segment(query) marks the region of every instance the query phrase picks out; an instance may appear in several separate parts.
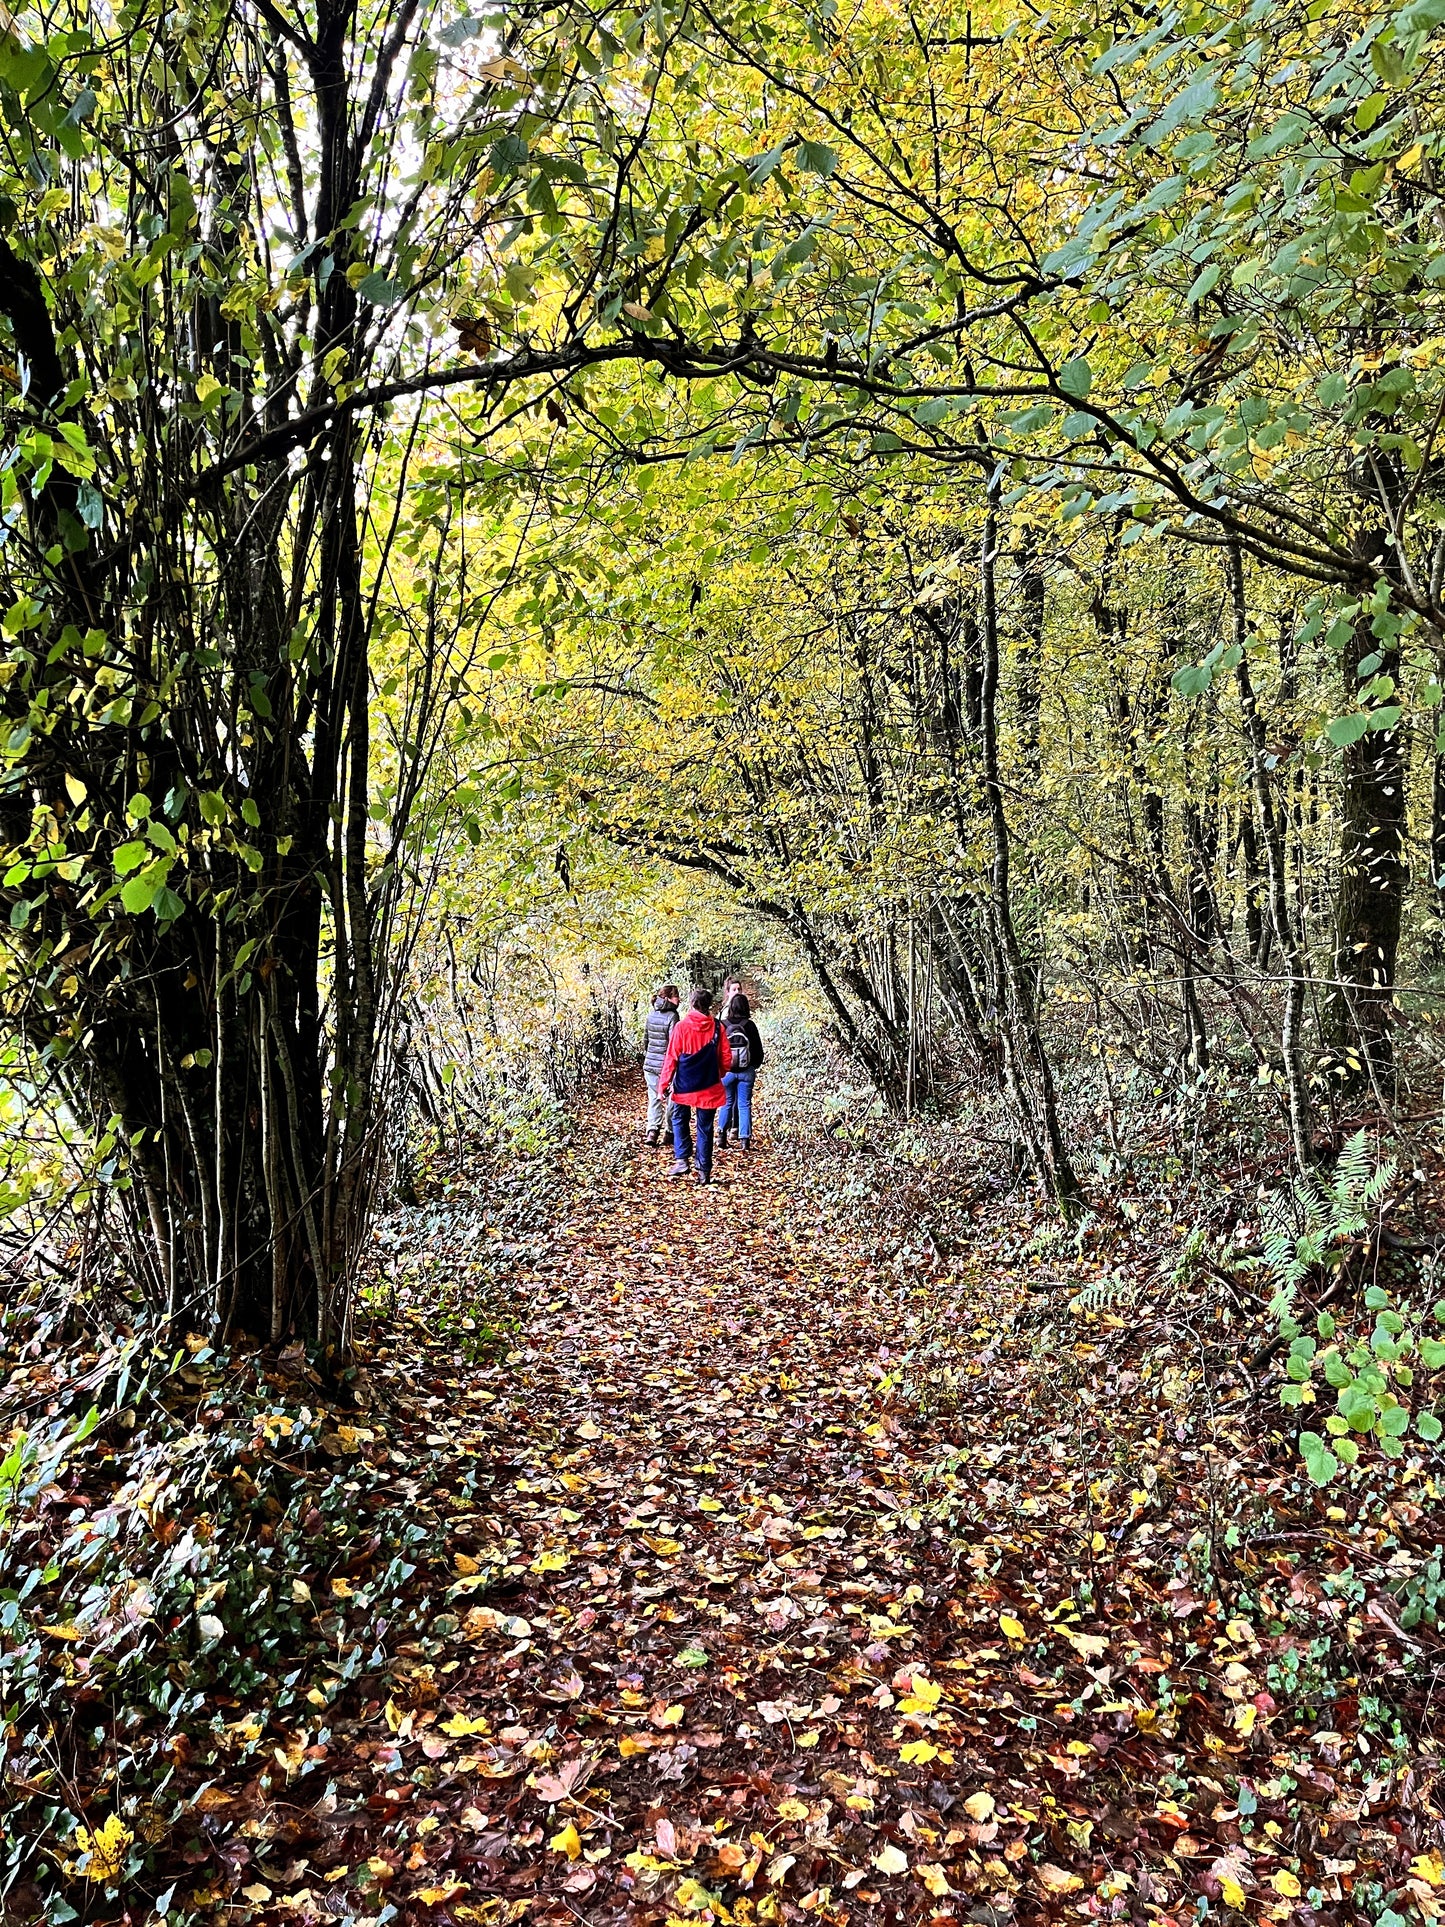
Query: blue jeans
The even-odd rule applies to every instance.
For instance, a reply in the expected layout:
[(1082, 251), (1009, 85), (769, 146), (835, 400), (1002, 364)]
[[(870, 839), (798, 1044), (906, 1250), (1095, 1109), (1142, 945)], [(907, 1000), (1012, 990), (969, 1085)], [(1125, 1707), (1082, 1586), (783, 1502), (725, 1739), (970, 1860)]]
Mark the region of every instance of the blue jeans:
[(672, 1120), (675, 1158), (684, 1164), (691, 1160), (693, 1153), (692, 1115), (695, 1109), (697, 1124), (697, 1167), (705, 1176), (710, 1175), (713, 1160), (714, 1127), (717, 1113), (713, 1110), (678, 1103), (674, 1106)]
[(723, 1079), (726, 1101), (720, 1115), (719, 1128), (725, 1134), (732, 1126), (732, 1121), (736, 1116), (736, 1133), (739, 1138), (750, 1139), (752, 1132), (751, 1103), (756, 1070), (726, 1073)]

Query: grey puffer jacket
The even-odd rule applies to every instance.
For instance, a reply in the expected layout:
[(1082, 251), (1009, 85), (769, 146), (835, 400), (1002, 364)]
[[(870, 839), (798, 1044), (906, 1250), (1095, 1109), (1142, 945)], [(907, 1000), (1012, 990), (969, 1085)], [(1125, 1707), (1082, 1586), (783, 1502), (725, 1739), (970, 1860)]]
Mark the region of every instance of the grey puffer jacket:
[(653, 1073), (659, 1072), (663, 1066), (672, 1030), (679, 1020), (677, 1007), (669, 1003), (655, 1001), (646, 1021), (644, 1035), (644, 1070)]

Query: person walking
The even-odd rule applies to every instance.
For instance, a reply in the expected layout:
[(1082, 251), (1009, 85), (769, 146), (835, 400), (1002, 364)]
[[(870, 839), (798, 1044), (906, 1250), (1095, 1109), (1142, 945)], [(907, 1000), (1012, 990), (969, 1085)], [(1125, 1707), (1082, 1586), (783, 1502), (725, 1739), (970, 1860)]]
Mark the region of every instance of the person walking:
[(750, 1000), (743, 993), (734, 994), (725, 1009), (724, 1026), (731, 1057), (731, 1068), (723, 1078), (726, 1101), (718, 1120), (717, 1149), (726, 1150), (729, 1130), (735, 1131), (738, 1147), (746, 1152), (751, 1149), (753, 1091), (757, 1073), (765, 1061), (764, 1051), (756, 1023), (752, 1020)]
[(673, 1101), (674, 1162), (668, 1175), (673, 1179), (686, 1176), (694, 1154), (692, 1113), (696, 1113), (696, 1173), (701, 1184), (712, 1180), (714, 1126), (717, 1113), (726, 1101), (723, 1078), (731, 1068), (731, 1051), (726, 1028), (712, 1017), (712, 992), (700, 988), (692, 994), (690, 1011), (673, 1028), (658, 1081), (659, 1092)]
[(676, 985), (667, 984), (655, 991), (644, 1029), (643, 1046), (644, 1050), (643, 1067), (648, 1094), (647, 1131), (646, 1144), (655, 1149), (659, 1144), (665, 1120), (664, 1102), (659, 1090), (659, 1079), (672, 1033), (679, 1020), (678, 1009), (680, 993)]

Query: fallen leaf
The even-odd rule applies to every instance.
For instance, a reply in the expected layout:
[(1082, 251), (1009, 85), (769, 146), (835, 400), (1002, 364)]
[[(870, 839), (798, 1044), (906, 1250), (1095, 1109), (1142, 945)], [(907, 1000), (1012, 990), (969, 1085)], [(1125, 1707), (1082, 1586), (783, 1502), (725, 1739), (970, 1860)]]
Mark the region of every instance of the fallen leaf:
[(982, 1824), (988, 1821), (995, 1811), (995, 1798), (986, 1791), (978, 1791), (968, 1796), (964, 1802), (964, 1809), (975, 1822)]
[(485, 1718), (468, 1716), (457, 1713), (441, 1724), (440, 1731), (453, 1738), (462, 1738), (488, 1733), (490, 1729), (489, 1723)]
[(581, 1840), (575, 1824), (570, 1821), (549, 1840), (549, 1846), (552, 1851), (564, 1853), (568, 1859), (574, 1861), (580, 1856), (582, 1849)]
[(1049, 1894), (1061, 1895), (1083, 1889), (1084, 1882), (1081, 1876), (1050, 1863), (1042, 1863), (1033, 1869), (1035, 1877)]
[(872, 1865), (883, 1875), (894, 1875), (907, 1872), (909, 1864), (907, 1858), (895, 1845), (887, 1844), (872, 1860)]

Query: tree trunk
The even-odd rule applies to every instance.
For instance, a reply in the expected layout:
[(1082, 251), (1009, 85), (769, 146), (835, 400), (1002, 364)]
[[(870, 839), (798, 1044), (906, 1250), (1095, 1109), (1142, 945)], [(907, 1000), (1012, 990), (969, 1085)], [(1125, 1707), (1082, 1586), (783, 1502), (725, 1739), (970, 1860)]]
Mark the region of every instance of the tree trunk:
[(1020, 1128), (1030, 1142), (1039, 1172), (1055, 1202), (1067, 1215), (1083, 1204), (1082, 1194), (1063, 1139), (1052, 1069), (1038, 1022), (1033, 975), (1022, 954), (1013, 917), (1010, 877), (1011, 844), (999, 771), (997, 725), (999, 651), (995, 573), (999, 529), (992, 491), (984, 524), (980, 557), (981, 642), (980, 723), (984, 796), (992, 846), (991, 910), (1000, 952), (1009, 1007), (1002, 1034), (1005, 1079)]
[[(1407, 872), (1404, 849), (1408, 738), (1403, 727), (1370, 730), (1342, 751), (1340, 867), (1335, 906), (1334, 980), (1327, 1003), (1327, 1031), (1349, 1083), (1358, 1086), (1374, 1079), (1388, 1088), (1393, 1066), (1394, 992)], [(1352, 624), (1342, 660), (1344, 707), (1353, 710), (1371, 676), (1360, 676), (1360, 664), (1373, 655), (1379, 658), (1374, 674), (1400, 681), (1400, 654), (1392, 640), (1377, 642), (1368, 610), (1362, 609)], [(1356, 537), (1355, 552), (1387, 573), (1386, 541), (1377, 531), (1367, 531)]]
[(1272, 927), (1288, 972), (1281, 1028), (1281, 1048), (1292, 1149), (1297, 1167), (1303, 1174), (1313, 1166), (1312, 1111), (1302, 1040), (1302, 1027), (1306, 985), (1306, 959), (1289, 909), (1284, 822), (1268, 778), (1265, 733), (1250, 675), (1247, 650), (1248, 620), (1242, 555), (1236, 543), (1226, 549), (1227, 577), (1234, 619), (1234, 644), (1238, 654), (1236, 676), (1250, 757), (1251, 784), (1263, 827), (1268, 879), (1268, 902)]

